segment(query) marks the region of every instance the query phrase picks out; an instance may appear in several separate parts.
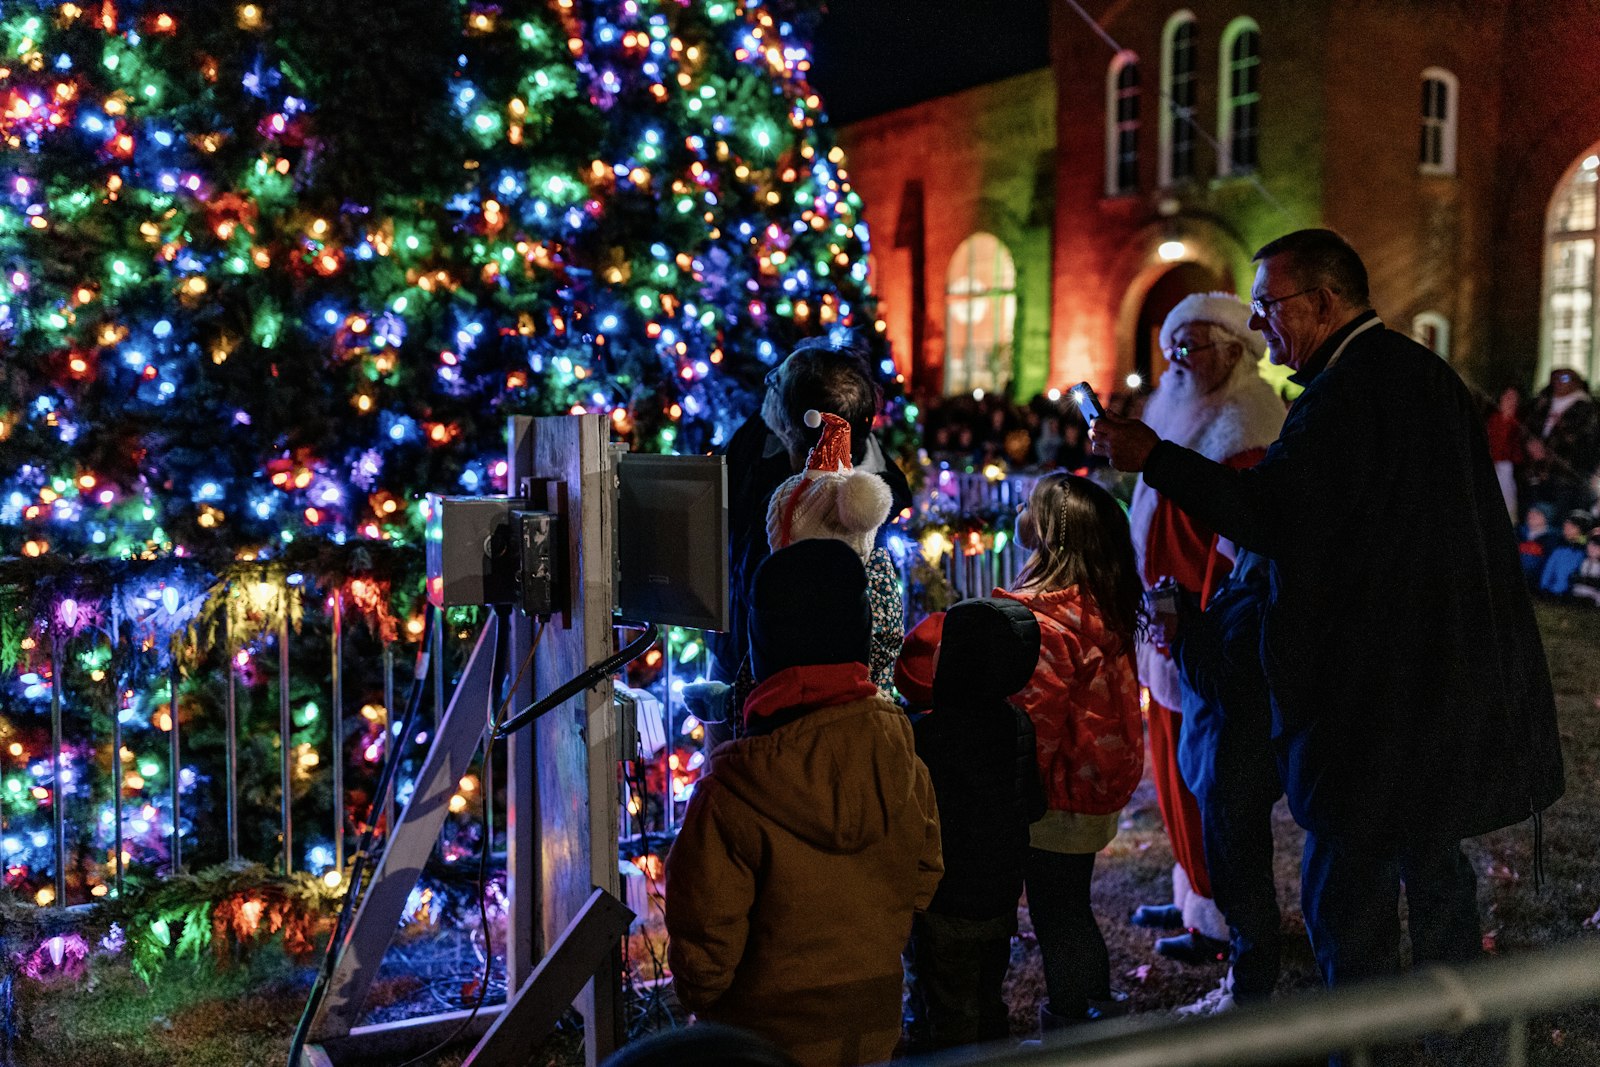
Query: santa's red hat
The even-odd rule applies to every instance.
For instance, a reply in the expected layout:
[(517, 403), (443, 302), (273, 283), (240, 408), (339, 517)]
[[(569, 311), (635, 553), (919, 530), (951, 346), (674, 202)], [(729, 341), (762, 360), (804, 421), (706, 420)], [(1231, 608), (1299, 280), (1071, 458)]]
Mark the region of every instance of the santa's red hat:
[(806, 538), (829, 538), (841, 540), (855, 548), (864, 561), (871, 552), (876, 530), (886, 520), (892, 498), (887, 485), (878, 475), (853, 469), (850, 458), (851, 434), (849, 424), (836, 414), (807, 410), (805, 420), (810, 427), (822, 427), (822, 435), (810, 451), (806, 468), (783, 483), (774, 493), (769, 506), (767, 522), (769, 546), (773, 552)]
[(805, 412), (804, 419), (806, 426), (813, 428), (822, 427), (821, 436), (809, 451), (806, 469), (807, 478), (816, 477), (814, 473), (849, 472), (852, 468), (851, 457), (851, 434), (849, 424), (840, 416), (811, 409)]

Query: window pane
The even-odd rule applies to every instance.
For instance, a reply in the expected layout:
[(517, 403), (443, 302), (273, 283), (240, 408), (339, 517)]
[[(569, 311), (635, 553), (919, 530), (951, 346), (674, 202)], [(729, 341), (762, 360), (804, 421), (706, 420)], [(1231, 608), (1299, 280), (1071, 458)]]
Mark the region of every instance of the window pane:
[(1593, 170), (1580, 170), (1569, 186), (1565, 197), (1557, 208), (1555, 228), (1559, 232), (1586, 231), (1594, 229), (1596, 224), (1596, 182), (1597, 172)]
[(990, 391), (1004, 386), (1010, 378), (1016, 300), (1014, 260), (1003, 244), (992, 234), (978, 233), (965, 240), (952, 257), (947, 275), (947, 314), (945, 368), (945, 391), (951, 394), (968, 392), (979, 387)]
[(1194, 168), (1194, 131), (1188, 120), (1195, 103), (1195, 25), (1186, 21), (1175, 30), (1172, 47), (1169, 107), (1171, 111), (1170, 122), (1172, 137), (1170, 160), (1171, 164), (1171, 178), (1176, 181), (1192, 178)]
[(1593, 300), (1595, 240), (1587, 239), (1557, 241), (1551, 248), (1551, 290), (1549, 306), (1553, 366), (1572, 366), (1588, 371), (1593, 339)]
[(1251, 29), (1239, 33), (1230, 46), (1228, 134), (1230, 142), (1225, 148), (1230, 172), (1236, 173), (1254, 170), (1258, 161), (1258, 117), (1257, 113), (1259, 61), (1258, 50), (1259, 34)]

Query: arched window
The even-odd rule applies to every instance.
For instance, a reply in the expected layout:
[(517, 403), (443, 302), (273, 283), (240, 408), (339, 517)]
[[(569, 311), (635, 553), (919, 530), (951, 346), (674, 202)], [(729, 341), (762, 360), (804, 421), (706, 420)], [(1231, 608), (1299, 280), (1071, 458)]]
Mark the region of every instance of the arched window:
[(1437, 312), (1427, 311), (1418, 314), (1413, 318), (1412, 336), (1414, 340), (1428, 348), (1447, 361), (1450, 356), (1450, 324), (1448, 318)]
[(1593, 151), (1574, 166), (1552, 197), (1547, 224), (1544, 301), (1539, 382), (1543, 383), (1551, 369), (1574, 368), (1592, 381), (1595, 376), (1596, 241), (1600, 231), (1597, 225), (1597, 189), (1600, 185), (1600, 155)]
[(1241, 16), (1230, 23), (1223, 34), (1220, 55), (1219, 113), (1218, 140), (1220, 146), (1218, 172), (1222, 175), (1251, 173), (1257, 169), (1259, 158), (1259, 105), (1260, 39), (1259, 26), (1251, 19)]
[(945, 393), (952, 395), (979, 389), (993, 391), (1006, 387), (1012, 376), (1013, 337), (1016, 313), (1015, 272), (1013, 257), (995, 235), (980, 231), (963, 241), (950, 261), (947, 273), (946, 314)]
[(1169, 185), (1194, 178), (1194, 154), (1195, 134), (1192, 118), (1196, 97), (1196, 28), (1193, 13), (1183, 9), (1170, 17), (1163, 31), (1162, 67), (1162, 107), (1160, 117), (1160, 184)]
[(1107, 121), (1106, 196), (1115, 196), (1135, 191), (1138, 186), (1138, 151), (1140, 76), (1138, 56), (1130, 51), (1123, 51), (1114, 58), (1108, 69), (1107, 84)]
[(1442, 68), (1430, 67), (1423, 71), (1419, 161), (1419, 171), (1428, 174), (1452, 175), (1456, 169), (1457, 93), (1458, 84), (1455, 76)]

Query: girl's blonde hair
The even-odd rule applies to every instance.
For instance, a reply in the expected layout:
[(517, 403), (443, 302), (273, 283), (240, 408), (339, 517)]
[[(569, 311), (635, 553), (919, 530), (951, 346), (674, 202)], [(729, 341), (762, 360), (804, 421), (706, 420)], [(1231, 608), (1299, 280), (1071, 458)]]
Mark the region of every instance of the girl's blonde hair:
[(1095, 604), (1109, 628), (1122, 642), (1122, 651), (1131, 653), (1135, 639), (1146, 627), (1142, 588), (1127, 517), (1120, 504), (1105, 490), (1088, 479), (1059, 470), (1038, 479), (1017, 522), (1017, 537), (1033, 554), (1018, 577), (1017, 588), (1053, 592), (1076, 584)]

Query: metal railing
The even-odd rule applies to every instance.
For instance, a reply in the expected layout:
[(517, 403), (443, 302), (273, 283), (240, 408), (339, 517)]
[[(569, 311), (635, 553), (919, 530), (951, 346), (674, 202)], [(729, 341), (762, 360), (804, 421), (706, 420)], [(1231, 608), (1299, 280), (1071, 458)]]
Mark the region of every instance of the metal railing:
[(1190, 1021), (1142, 1016), (1079, 1028), (1025, 1048), (978, 1047), (929, 1058), (926, 1063), (1090, 1067), (1269, 1067), (1339, 1054), (1350, 1067), (1366, 1067), (1380, 1050), (1424, 1039), (1439, 1063), (1523, 1067), (1530, 1062), (1529, 1020), (1532, 1016), (1584, 1004), (1600, 1006), (1600, 942), (1586, 941), (1456, 967), (1430, 966), (1397, 978), (1370, 982), (1330, 992), (1316, 992)]

